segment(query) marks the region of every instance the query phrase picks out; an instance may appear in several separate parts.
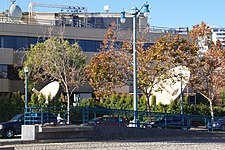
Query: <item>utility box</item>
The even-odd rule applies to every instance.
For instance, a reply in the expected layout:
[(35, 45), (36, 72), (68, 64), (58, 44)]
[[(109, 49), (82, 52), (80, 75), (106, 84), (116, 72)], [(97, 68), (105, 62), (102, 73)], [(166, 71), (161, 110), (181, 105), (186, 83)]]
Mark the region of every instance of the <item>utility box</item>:
[(25, 141), (32, 140), (36, 140), (37, 138), (37, 137), (39, 130), (39, 125), (22, 125), (22, 129), (21, 134), (22, 132), (21, 139), (23, 140), (27, 140)]

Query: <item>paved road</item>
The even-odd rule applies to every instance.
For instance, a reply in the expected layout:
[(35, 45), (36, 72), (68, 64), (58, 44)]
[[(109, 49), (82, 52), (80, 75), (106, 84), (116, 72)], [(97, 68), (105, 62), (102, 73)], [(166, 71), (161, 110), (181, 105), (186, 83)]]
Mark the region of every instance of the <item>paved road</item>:
[(95, 142), (78, 142), (58, 143), (47, 143), (29, 144), (7, 145), (15, 147), (15, 150), (224, 150), (225, 148), (225, 137), (223, 138), (194, 138), (190, 139), (186, 138), (160, 138), (156, 139), (150, 138), (146, 139), (124, 140), (103, 141)]

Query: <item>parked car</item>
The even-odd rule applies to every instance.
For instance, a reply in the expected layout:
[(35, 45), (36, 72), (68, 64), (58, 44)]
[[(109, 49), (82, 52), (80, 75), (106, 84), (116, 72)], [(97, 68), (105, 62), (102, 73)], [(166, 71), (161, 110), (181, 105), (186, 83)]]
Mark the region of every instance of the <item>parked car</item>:
[(169, 116), (162, 116), (155, 121), (151, 122), (152, 121), (148, 122), (147, 122), (145, 126), (151, 128), (172, 128), (176, 129), (189, 130), (191, 127), (190, 122), (188, 118), (184, 116), (171, 116), (167, 115)]
[(222, 118), (218, 119), (218, 120), (211, 123), (208, 123), (208, 130), (210, 131), (214, 130), (218, 130), (225, 131), (225, 118)]
[(0, 136), (7, 138), (11, 138), (15, 136), (14, 135), (22, 134), (21, 133), (21, 127), (24, 122), (24, 119), (23, 114), (17, 114), (19, 115), (15, 115), (12, 119), (7, 122), (0, 123)]
[[(21, 127), (24, 123), (24, 114), (17, 114), (10, 120), (9, 121), (0, 123), (0, 136), (6, 138), (12, 138), (16, 135), (20, 135), (21, 133)], [(49, 123), (57, 123), (57, 118), (51, 113), (44, 113), (36, 112), (38, 113), (33, 112), (28, 115), (30, 116), (26, 116), (28, 120), (29, 121), (25, 124), (39, 124), (44, 123), (42, 124)]]
[(87, 122), (85, 125), (95, 125), (110, 126), (127, 126), (128, 123), (126, 119), (122, 117), (116, 116), (104, 116), (102, 117), (98, 117)]

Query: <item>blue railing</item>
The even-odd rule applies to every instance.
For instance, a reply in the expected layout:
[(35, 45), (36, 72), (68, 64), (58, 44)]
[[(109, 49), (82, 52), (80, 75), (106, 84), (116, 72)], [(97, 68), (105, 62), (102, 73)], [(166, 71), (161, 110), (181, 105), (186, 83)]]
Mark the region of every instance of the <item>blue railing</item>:
[[(206, 128), (207, 128), (207, 126), (210, 121), (211, 116), (195, 115), (187, 115), (173, 114), (156, 112), (152, 112), (138, 111), (138, 126), (142, 127), (146, 127), (155, 126), (149, 123), (154, 122), (158, 122), (157, 126), (163, 128), (167, 128), (172, 127), (178, 125), (175, 123), (180, 123), (185, 127), (190, 125), (190, 127), (195, 127), (195, 128), (200, 126)], [(136, 123), (132, 122), (134, 114), (133, 110), (112, 109), (100, 108), (85, 107), (81, 108), (73, 107), (71, 108), (70, 109), (70, 123), (73, 124), (79, 124), (79, 125), (83, 124), (83, 125), (100, 117), (109, 116), (115, 116), (119, 117), (124, 118), (127, 120), (127, 124), (130, 126), (136, 126)], [(24, 124), (36, 124), (57, 123), (57, 117), (59, 114), (62, 119), (63, 119), (65, 124), (67, 117), (67, 109), (64, 107), (29, 107), (25, 110), (24, 117)]]
[(57, 116), (61, 116), (60, 117), (65, 119), (62, 120), (66, 120), (65, 115), (66, 113), (65, 108), (61, 107), (29, 107), (25, 109), (24, 114), (24, 123), (25, 125), (30, 124), (42, 124), (40, 125), (47, 124), (57, 124)]

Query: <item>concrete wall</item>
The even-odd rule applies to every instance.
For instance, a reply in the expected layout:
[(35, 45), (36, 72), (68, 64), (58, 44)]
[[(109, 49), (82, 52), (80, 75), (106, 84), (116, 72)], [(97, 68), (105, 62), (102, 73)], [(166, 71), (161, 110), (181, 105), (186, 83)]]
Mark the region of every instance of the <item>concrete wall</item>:
[[(23, 54), (19, 53), (22, 55), (17, 55), (13, 49), (9, 48), (0, 48), (0, 64), (7, 65), (14, 65), (14, 66), (19, 65), (20, 62), (21, 64), (21, 59)], [(19, 81), (6, 79), (0, 79), (0, 92), (13, 92), (24, 91), (24, 83), (23, 81)]]
[(102, 40), (104, 39), (104, 35), (108, 32), (107, 31), (106, 29), (86, 28), (76, 27), (67, 27), (57, 26), (37, 25), (20, 24), (4, 23), (0, 23), (0, 35), (19, 36), (33, 37), (48, 36), (52, 35), (53, 36), (58, 36), (63, 34), (65, 38), (70, 39), (77, 39), (96, 40)]
[(211, 132), (203, 131), (197, 131), (193, 130), (185, 131), (177, 129), (168, 129), (136, 128), (131, 128), (123, 126), (120, 127), (116, 126), (94, 126), (93, 130), (91, 128), (84, 130), (81, 129), (86, 127), (73, 126), (75, 127), (70, 126), (66, 129), (65, 130), (66, 127), (55, 127), (56, 128), (55, 130), (53, 126), (51, 129), (52, 130), (44, 129), (49, 127), (43, 127), (43, 129), (41, 132), (37, 133), (37, 141), (50, 140), (57, 140), (55, 141), (62, 140), (62, 141), (73, 140), (83, 139), (90, 140), (107, 140), (114, 139), (141, 138), (145, 138), (177, 137), (208, 137), (219, 136)]
[[(104, 35), (107, 33), (107, 29), (94, 28), (74, 27), (66, 26), (65, 28), (61, 26), (40, 25), (20, 24), (4, 23), (0, 23), (0, 35), (19, 36), (38, 37), (43, 36), (47, 36), (51, 35), (56, 36), (61, 35), (63, 34), (65, 38), (70, 39), (75, 39), (94, 40), (102, 40), (104, 39)], [(149, 43), (155, 43), (158, 38), (167, 34), (162, 33), (158, 33), (145, 32), (141, 33), (138, 33), (138, 36), (145, 36), (145, 37)], [(124, 36), (121, 36), (121, 32), (125, 32), (125, 30), (123, 31), (117, 31), (118, 40), (123, 40), (125, 36), (126, 38), (130, 38), (132, 35), (131, 31), (126, 32), (126, 35), (122, 34)]]
[(13, 65), (14, 63), (14, 53), (13, 49), (7, 48), (0, 48), (0, 64), (4, 64)]
[(192, 130), (186, 131), (178, 129), (165, 129), (147, 128), (135, 128), (122, 126), (122, 127), (103, 126), (105, 127), (97, 126), (95, 126), (94, 129), (93, 135), (99, 135), (99, 138), (102, 139), (108, 139), (127, 138), (144, 138), (142, 137), (150, 138), (169, 137), (193, 137), (212, 136), (212, 134), (208, 132), (204, 131), (190, 131)]

